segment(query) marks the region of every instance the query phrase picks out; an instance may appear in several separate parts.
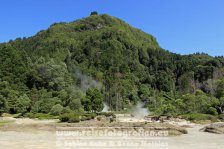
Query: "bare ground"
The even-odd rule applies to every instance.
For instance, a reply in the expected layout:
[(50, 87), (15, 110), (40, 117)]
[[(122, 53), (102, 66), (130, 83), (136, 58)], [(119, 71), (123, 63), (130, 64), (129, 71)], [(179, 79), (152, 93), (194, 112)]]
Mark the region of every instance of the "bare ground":
[[(224, 148), (224, 135), (213, 134), (199, 131), (203, 126), (201, 125), (194, 125), (187, 129), (189, 133), (184, 135), (185, 129), (168, 124), (154, 123), (114, 123), (94, 121), (90, 121), (82, 122), (74, 124), (62, 123), (58, 123), (54, 120), (42, 121), (38, 120), (22, 119), (11, 119), (13, 122), (8, 123), (0, 125), (0, 149), (69, 149), (74, 148), (79, 148), (78, 144), (81, 142), (74, 142), (74, 140), (69, 140), (68, 144), (64, 144), (58, 147), (59, 142), (56, 133), (57, 127), (63, 128), (84, 127), (91, 127), (95, 126), (100, 127), (145, 127), (157, 130), (165, 129), (174, 134), (183, 134), (180, 136), (171, 137), (155, 139), (148, 139), (146, 143), (141, 141), (148, 138), (142, 138), (140, 141), (138, 140), (118, 140), (125, 145), (116, 148), (116, 149), (120, 148), (124, 149), (134, 147), (141, 149), (140, 143), (144, 144), (146, 148), (151, 149), (158, 148), (163, 149), (167, 148), (172, 149), (211, 149)], [(94, 140), (93, 144), (89, 144), (88, 149), (93, 148), (92, 146), (97, 145), (105, 145), (108, 140)], [(117, 139), (113, 137), (109, 140), (112, 144), (116, 144)], [(92, 143), (91, 140), (79, 140), (77, 141), (83, 141), (80, 143)], [(105, 147), (110, 149), (110, 144)], [(125, 141), (127, 141), (127, 144), (124, 144)], [(98, 146), (97, 149), (102, 148)]]

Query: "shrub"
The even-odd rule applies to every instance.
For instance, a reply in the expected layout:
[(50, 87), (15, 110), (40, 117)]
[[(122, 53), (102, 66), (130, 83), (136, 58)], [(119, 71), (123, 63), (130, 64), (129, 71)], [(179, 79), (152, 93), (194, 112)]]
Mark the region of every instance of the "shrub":
[(7, 106), (7, 102), (5, 98), (1, 95), (0, 96), (0, 117), (4, 111), (5, 111)]
[(39, 112), (40, 102), (41, 101), (39, 101), (35, 102), (35, 103), (31, 108), (31, 112), (34, 113), (38, 113)]
[(73, 113), (66, 113), (62, 115), (61, 115), (59, 119), (60, 119), (61, 122), (70, 122), (68, 123), (79, 122), (80, 121), (80, 117), (79, 119), (80, 115)]
[(206, 120), (216, 121), (217, 119), (215, 116), (207, 114), (194, 113), (190, 113), (188, 114), (182, 115), (182, 117), (191, 121), (195, 121)]
[(116, 117), (114, 113), (112, 112), (102, 112), (97, 115), (103, 115), (107, 117), (111, 117), (115, 118)]
[(40, 101), (40, 105), (39, 109), (40, 111), (38, 112), (45, 113), (49, 113), (51, 109), (56, 103), (58, 99), (56, 98), (45, 98), (47, 99), (43, 99)]
[(207, 111), (206, 113), (209, 114), (214, 115), (218, 115), (218, 113), (216, 109), (212, 107), (210, 107)]
[(221, 120), (224, 121), (224, 114), (221, 114), (217, 117)]
[(81, 111), (82, 107), (80, 99), (74, 99), (70, 102), (69, 106), (71, 110), (79, 112), (77, 111)]
[(27, 111), (31, 104), (30, 105), (31, 101), (27, 95), (25, 93), (24, 95), (19, 97), (16, 102), (15, 105), (15, 110), (17, 113), (21, 113), (24, 114), (26, 111), (27, 113)]
[(61, 122), (68, 122), (71, 117), (72, 117), (72, 113), (66, 113), (62, 115), (61, 115), (59, 119), (60, 119)]
[(88, 113), (84, 114), (81, 116), (85, 116), (91, 119), (93, 119), (98, 115), (94, 113), (89, 113), (87, 114)]
[(80, 120), (83, 121), (89, 120), (88, 117), (84, 116), (82, 116)]
[(71, 117), (68, 121), (70, 123), (76, 123), (80, 122), (80, 120), (79, 116), (75, 116)]
[(64, 107), (61, 112), (61, 114), (72, 113), (73, 111), (68, 107)]
[(56, 105), (51, 108), (50, 114), (51, 113), (53, 115), (60, 115), (62, 112), (63, 108), (64, 107), (59, 104)]

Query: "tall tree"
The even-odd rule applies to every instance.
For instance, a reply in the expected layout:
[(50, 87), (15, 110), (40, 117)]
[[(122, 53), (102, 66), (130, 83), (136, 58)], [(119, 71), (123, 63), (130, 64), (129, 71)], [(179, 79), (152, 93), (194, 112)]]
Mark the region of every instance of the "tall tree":
[(5, 98), (1, 95), (0, 96), (0, 115), (1, 117), (2, 113), (6, 111), (7, 107), (7, 102)]
[(101, 93), (98, 89), (88, 89), (86, 93), (86, 96), (83, 103), (84, 103), (85, 110), (95, 112), (101, 112), (103, 109), (103, 97)]

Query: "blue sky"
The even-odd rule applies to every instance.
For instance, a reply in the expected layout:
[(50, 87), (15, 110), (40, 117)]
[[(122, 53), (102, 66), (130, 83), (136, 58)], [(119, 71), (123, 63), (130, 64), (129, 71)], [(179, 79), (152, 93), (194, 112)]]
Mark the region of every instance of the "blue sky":
[(95, 10), (101, 13), (106, 13), (124, 20), (125, 21), (133, 26), (141, 29), (146, 32), (155, 36), (162, 47), (173, 52), (183, 54), (188, 54), (198, 52), (204, 52), (214, 56), (217, 55), (224, 55), (224, 1), (222, 0), (0, 0), (0, 17), (1, 21), (0, 26), (0, 42), (5, 42), (11, 39), (14, 39), (18, 37), (28, 37), (34, 35), (39, 31), (43, 29), (46, 29), (55, 22), (59, 22), (63, 21), (68, 22), (88, 16), (90, 12)]

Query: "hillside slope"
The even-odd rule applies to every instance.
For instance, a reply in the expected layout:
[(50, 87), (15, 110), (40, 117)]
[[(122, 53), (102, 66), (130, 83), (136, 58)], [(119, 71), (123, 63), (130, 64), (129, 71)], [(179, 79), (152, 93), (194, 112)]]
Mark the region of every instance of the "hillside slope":
[[(34, 106), (29, 107), (28, 111), (33, 111), (46, 113), (50, 112), (49, 107), (59, 104), (66, 108), (68, 105), (71, 110), (78, 110), (82, 109), (82, 99), (84, 98), (86, 90), (91, 87), (100, 89), (104, 96), (105, 102), (114, 110), (122, 110), (134, 104), (140, 100), (149, 105), (150, 109), (155, 111), (158, 106), (164, 105), (171, 111), (179, 107), (173, 107), (175, 100), (188, 93), (196, 96), (200, 88), (206, 96), (211, 96), (215, 98), (221, 98), (223, 94), (219, 95), (216, 88), (218, 80), (222, 79), (224, 75), (224, 57), (212, 57), (206, 54), (181, 55), (169, 52), (161, 48), (154, 37), (138, 29), (134, 28), (123, 21), (108, 15), (104, 14), (102, 15), (92, 15), (83, 19), (68, 23), (56, 23), (52, 25), (46, 30), (41, 31), (32, 37), (20, 39), (6, 43), (0, 44), (0, 90), (1, 96), (7, 100), (10, 112), (15, 112), (16, 99), (22, 95), (27, 96), (22, 98), (29, 98)], [(209, 107), (216, 108), (210, 102)], [(39, 108), (46, 104), (48, 108)], [(204, 112), (202, 109), (194, 112)], [(158, 100), (160, 104), (154, 103)], [(186, 102), (182, 99), (181, 102)]]

